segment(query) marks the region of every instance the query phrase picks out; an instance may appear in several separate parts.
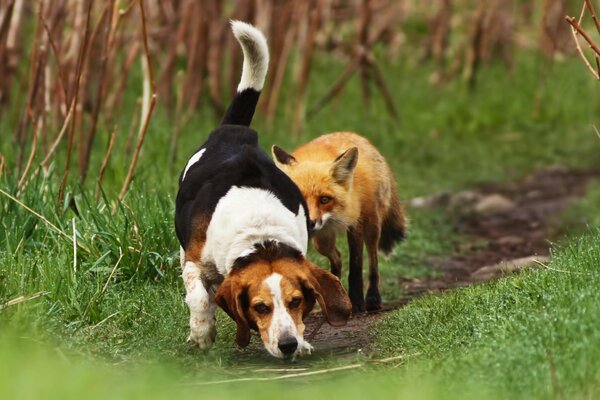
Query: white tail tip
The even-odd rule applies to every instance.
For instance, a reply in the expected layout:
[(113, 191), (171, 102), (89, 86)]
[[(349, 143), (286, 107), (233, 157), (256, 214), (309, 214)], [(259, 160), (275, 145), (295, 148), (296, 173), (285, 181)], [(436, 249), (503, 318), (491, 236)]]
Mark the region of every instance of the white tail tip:
[(231, 23), (233, 33), (236, 38), (242, 47), (244, 58), (242, 76), (237, 91), (239, 92), (251, 88), (257, 91), (261, 91), (263, 87), (268, 67), (269, 59), (269, 53), (266, 39), (262, 32), (253, 26), (244, 22), (232, 20)]

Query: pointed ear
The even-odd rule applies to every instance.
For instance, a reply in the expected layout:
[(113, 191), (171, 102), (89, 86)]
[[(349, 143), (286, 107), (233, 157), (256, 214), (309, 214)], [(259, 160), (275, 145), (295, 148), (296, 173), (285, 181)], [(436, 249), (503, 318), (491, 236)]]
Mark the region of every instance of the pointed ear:
[(314, 296), (320, 305), (324, 313), (328, 323), (333, 326), (341, 326), (345, 325), (351, 313), (352, 308), (350, 300), (348, 296), (344, 290), (340, 281), (336, 276), (305, 260), (304, 264), (307, 269), (307, 275), (303, 284), (306, 290), (310, 291)]
[(246, 347), (250, 341), (250, 329), (244, 311), (245, 303), (247, 303), (246, 295), (246, 289), (242, 287), (234, 278), (226, 278), (217, 291), (215, 298), (216, 303), (235, 321), (237, 326), (236, 339), (236, 343), (241, 347)]
[(282, 165), (292, 165), (296, 163), (297, 163), (297, 161), (294, 157), (278, 146), (274, 145), (272, 147), (272, 154), (273, 158), (277, 164)]
[(357, 147), (352, 147), (340, 155), (335, 159), (331, 168), (331, 174), (335, 181), (340, 184), (345, 184), (353, 176), (353, 172), (357, 164), (358, 158), (358, 151)]

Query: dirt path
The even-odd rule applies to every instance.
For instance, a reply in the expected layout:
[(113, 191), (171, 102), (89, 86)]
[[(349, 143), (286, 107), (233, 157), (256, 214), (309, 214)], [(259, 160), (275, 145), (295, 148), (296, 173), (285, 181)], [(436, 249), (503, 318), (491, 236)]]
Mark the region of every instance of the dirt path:
[[(565, 233), (560, 214), (577, 199), (584, 195), (589, 182), (600, 175), (600, 170), (584, 171), (574, 171), (559, 167), (550, 167), (534, 173), (520, 181), (498, 184), (483, 184), (472, 190), (451, 194), (439, 194), (412, 200), (410, 205), (414, 207), (443, 209), (456, 216), (455, 225), (457, 232), (466, 236), (468, 240), (460, 243), (449, 257), (431, 259), (431, 265), (441, 273), (441, 277), (422, 279), (398, 279), (404, 290), (405, 296), (391, 303), (385, 304), (382, 312), (353, 316), (344, 328), (332, 328), (326, 324), (321, 325), (311, 342), (317, 349), (351, 353), (366, 347), (369, 342), (368, 329), (389, 311), (399, 308), (418, 296), (484, 281), (500, 276), (506, 271), (507, 267), (518, 269), (532, 264), (531, 260), (524, 257), (538, 256), (542, 259), (549, 254), (549, 242)], [(306, 331), (309, 336), (322, 320), (320, 314), (308, 317)]]

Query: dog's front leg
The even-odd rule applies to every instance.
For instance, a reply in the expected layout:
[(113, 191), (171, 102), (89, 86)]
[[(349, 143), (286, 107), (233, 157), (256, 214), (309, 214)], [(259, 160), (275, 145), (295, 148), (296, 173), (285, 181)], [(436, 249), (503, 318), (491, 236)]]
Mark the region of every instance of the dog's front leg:
[(212, 291), (207, 290), (208, 285), (202, 280), (200, 268), (197, 263), (190, 261), (184, 263), (182, 276), (186, 290), (186, 296), (185, 300), (190, 310), (190, 334), (187, 340), (197, 345), (202, 349), (207, 349), (211, 347), (214, 342), (216, 334), (215, 319), (216, 303)]

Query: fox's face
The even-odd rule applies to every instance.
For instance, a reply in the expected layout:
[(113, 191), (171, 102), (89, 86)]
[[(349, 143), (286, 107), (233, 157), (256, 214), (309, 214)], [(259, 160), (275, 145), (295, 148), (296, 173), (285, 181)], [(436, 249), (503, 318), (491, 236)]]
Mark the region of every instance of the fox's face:
[(355, 146), (346, 150), (334, 159), (314, 160), (298, 160), (277, 146), (273, 146), (272, 151), (274, 159), (278, 167), (283, 171), (296, 183), (303, 195), (307, 204), (309, 212), (310, 228), (314, 231), (333, 229), (337, 230), (346, 229), (352, 220), (347, 215), (347, 210), (352, 194), (352, 185), (354, 172), (358, 159), (358, 150)]

